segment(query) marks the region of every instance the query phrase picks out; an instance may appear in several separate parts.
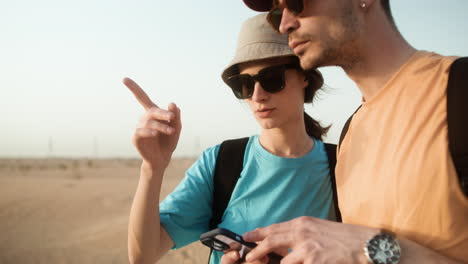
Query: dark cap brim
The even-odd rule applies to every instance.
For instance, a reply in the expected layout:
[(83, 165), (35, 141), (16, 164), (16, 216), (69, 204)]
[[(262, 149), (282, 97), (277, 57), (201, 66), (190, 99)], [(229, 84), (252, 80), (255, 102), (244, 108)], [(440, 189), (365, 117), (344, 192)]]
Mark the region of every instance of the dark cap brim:
[(263, 12), (270, 11), (270, 10), (272, 6), (272, 1), (274, 0), (243, 0), (246, 5), (250, 8), (255, 11)]

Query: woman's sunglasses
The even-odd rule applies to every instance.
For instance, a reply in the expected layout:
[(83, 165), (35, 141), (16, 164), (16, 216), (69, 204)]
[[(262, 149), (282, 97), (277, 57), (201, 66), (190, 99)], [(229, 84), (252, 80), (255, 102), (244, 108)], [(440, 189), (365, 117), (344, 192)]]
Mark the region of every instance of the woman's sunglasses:
[(296, 63), (292, 63), (290, 64), (278, 65), (267, 67), (259, 71), (257, 75), (241, 74), (235, 75), (228, 78), (226, 82), (233, 92), (235, 96), (239, 99), (247, 99), (252, 97), (254, 90), (255, 86), (255, 82), (258, 81), (264, 90), (270, 93), (275, 93), (280, 91), (284, 89), (285, 85), (285, 69), (298, 69), (300, 66)]
[(276, 31), (279, 32), (279, 29), (281, 22), (284, 8), (288, 9), (290, 11), (295, 15), (296, 15), (300, 14), (303, 10), (304, 6), (303, 5), (303, 0), (284, 0), (286, 7), (280, 7), (279, 5), (279, 1), (278, 0), (274, 0), (273, 5), (267, 16), (267, 20)]

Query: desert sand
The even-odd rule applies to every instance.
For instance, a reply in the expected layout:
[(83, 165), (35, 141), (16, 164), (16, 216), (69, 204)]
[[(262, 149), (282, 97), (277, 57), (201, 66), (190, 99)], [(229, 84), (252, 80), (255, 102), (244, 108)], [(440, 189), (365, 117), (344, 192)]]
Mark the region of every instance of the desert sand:
[[(0, 159), (0, 263), (28, 264), (53, 263), (128, 263), (127, 250), (127, 233), (128, 217), (138, 178), (140, 161), (131, 159), (92, 160), (88, 159)], [(185, 248), (172, 251), (157, 263), (167, 264), (182, 263), (180, 264), (206, 263), (209, 249), (196, 242)], [(175, 159), (171, 163), (164, 178), (161, 197), (164, 198), (178, 183), (182, 178), (186, 169), (193, 163), (194, 159)]]

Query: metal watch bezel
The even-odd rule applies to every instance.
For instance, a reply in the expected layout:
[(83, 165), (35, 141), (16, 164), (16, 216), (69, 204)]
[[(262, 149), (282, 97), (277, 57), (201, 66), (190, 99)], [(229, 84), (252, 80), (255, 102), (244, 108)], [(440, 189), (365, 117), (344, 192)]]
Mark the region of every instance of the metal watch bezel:
[[(382, 231), (367, 241), (364, 248), (364, 253), (369, 263), (374, 264), (395, 264), (399, 263), (401, 256), (401, 248), (397, 239), (394, 235), (386, 231)], [(388, 248), (389, 251), (392, 252), (391, 256), (384, 253), (378, 254), (383, 251), (382, 246), (388, 247), (389, 244), (391, 248)], [(385, 242), (387, 244), (381, 244)]]

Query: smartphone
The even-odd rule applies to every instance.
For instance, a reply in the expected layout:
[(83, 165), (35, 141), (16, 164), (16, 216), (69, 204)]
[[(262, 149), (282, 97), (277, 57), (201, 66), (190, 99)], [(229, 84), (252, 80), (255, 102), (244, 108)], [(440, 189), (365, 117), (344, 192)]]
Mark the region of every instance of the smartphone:
[[(213, 230), (212, 230), (205, 233), (200, 236), (200, 241), (205, 245), (213, 249), (213, 250), (222, 251), (237, 250), (240, 255), (242, 261), (250, 250), (256, 247), (257, 243), (248, 242), (244, 241), (241, 236), (229, 230), (222, 228), (218, 228)], [(268, 256), (270, 260), (269, 263), (272, 264), (279, 263), (282, 257), (274, 253), (270, 253)]]

